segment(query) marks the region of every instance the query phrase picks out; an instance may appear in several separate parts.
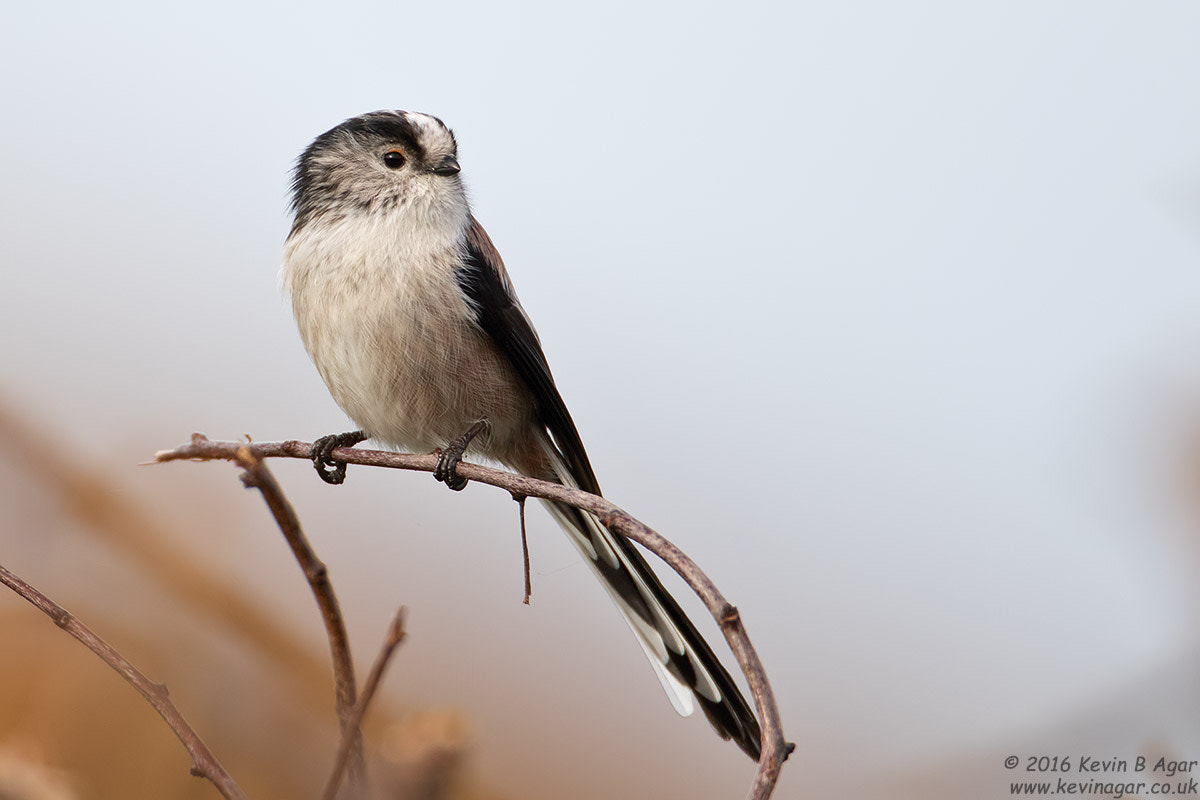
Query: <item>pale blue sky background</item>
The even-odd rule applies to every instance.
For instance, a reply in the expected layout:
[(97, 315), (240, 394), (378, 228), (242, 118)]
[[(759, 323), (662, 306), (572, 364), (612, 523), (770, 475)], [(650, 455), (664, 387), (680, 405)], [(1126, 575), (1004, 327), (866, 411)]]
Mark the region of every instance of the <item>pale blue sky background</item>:
[[(1195, 521), (1184, 486), (1200, 437), (1200, 7), (1191, 2), (473, 4), (25, 4), (6, 13), (0, 136), (3, 152), (0, 388), (127, 479), (132, 493), (206, 491), (236, 525), (261, 525), (261, 511), (216, 467), (133, 468), (133, 463), (199, 429), (214, 437), (308, 438), (348, 427), (305, 356), (277, 283), (290, 163), (313, 136), (354, 114), (387, 106), (435, 113), (455, 129), (474, 209), (502, 251), (609, 496), (688, 550), (740, 607), (772, 675), (796, 753), (779, 796), (906, 796), (897, 777), (979, 759), (961, 786), (974, 797), (1008, 796), (1002, 757), (1045, 744), (1074, 751), (1080, 718), (1106, 751), (1130, 758), (1154, 736), (1184, 757), (1198, 757)], [(404, 702), (464, 706), (479, 720), (478, 771), (519, 797), (622, 796), (638, 774), (679, 796), (741, 796), (753, 766), (698, 720), (678, 721), (604, 595), (543, 514), (534, 516), (534, 606), (522, 608), (514, 512), (503, 496), (480, 487), (452, 496), (424, 477), (353, 470), (345, 488), (328, 489), (300, 464), (278, 467), (341, 586), (356, 637), (373, 643), (397, 601), (413, 608), (403, 677), (391, 687)], [(232, 536), (225, 542), (249, 581), (278, 551)]]

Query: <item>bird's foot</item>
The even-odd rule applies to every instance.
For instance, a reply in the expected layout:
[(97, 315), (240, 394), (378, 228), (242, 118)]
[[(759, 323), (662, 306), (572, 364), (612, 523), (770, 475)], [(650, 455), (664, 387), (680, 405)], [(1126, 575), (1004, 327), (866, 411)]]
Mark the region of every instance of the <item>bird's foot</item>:
[(318, 438), (313, 443), (310, 453), (310, 457), (318, 474), (323, 481), (332, 485), (337, 485), (343, 483), (345, 479), (347, 466), (345, 462), (337, 460), (332, 457), (332, 451), (339, 447), (351, 447), (367, 439), (367, 435), (361, 430), (329, 435)]
[(440, 452), (438, 461), (433, 474), (436, 480), (443, 482), (451, 489), (455, 491), (462, 491), (469, 481), (457, 473), (457, 467), (470, 443), (477, 436), (489, 428), (488, 420), (480, 420), (473, 424), (469, 430), (461, 436), (451, 442)]

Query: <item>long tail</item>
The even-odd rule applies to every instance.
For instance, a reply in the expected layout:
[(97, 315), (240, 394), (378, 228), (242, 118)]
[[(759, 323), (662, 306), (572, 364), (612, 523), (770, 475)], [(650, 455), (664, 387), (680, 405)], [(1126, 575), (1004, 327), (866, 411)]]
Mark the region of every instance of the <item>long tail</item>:
[[(584, 556), (616, 604), (640, 643), (674, 707), (683, 716), (692, 715), (696, 701), (720, 736), (732, 740), (756, 762), (761, 754), (761, 731), (753, 712), (726, 670), (675, 600), (666, 590), (632, 541), (603, 527), (594, 516), (567, 505), (544, 500), (545, 505)], [(558, 480), (569, 487), (577, 485), (570, 470), (556, 457), (554, 467)]]

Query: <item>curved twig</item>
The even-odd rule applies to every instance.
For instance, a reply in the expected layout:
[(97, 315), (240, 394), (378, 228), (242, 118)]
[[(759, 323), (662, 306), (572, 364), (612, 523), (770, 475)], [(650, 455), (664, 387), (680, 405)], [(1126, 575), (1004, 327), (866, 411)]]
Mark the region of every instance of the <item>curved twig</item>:
[(303, 532), (297, 515), (271, 472), (252, 451), (250, 445), (241, 445), (231, 457), (244, 471), (242, 478), (244, 485), (260, 491), (310, 585), (323, 619), (329, 641), (334, 672), (336, 709), (342, 738), (350, 742), (349, 763), (350, 784), (360, 790), (365, 780), (365, 761), (362, 735), (354, 719), (357, 689), (348, 636), (339, 604), (328, 576), (327, 567), (316, 555)]
[[(685, 553), (651, 528), (602, 497), (568, 487), (462, 461), (457, 470), (462, 477), (504, 489), (512, 493), (563, 502), (594, 514), (607, 527), (626, 536), (657, 555), (681, 576), (701, 599), (719, 625), (749, 684), (762, 725), (762, 757), (749, 796), (750, 800), (765, 800), (772, 794), (783, 764), (795, 747), (784, 738), (781, 719), (772, 688), (736, 608), (726, 600), (714, 584)], [(311, 444), (294, 440), (248, 444), (214, 441), (195, 433), (190, 444), (155, 454), (155, 461), (236, 459), (239, 448), (245, 448), (258, 458), (285, 457), (306, 459), (310, 457)], [(353, 464), (433, 472), (439, 462), (436, 454), (417, 455), (351, 448), (336, 448), (331, 455), (338, 460)]]
[(4, 567), (0, 565), (0, 581), (51, 618), (56, 625), (78, 640), (99, 657), (139, 692), (157, 711), (191, 755), (193, 761), (192, 774), (209, 780), (227, 800), (246, 800), (246, 795), (212, 753), (168, 697), (166, 685), (151, 681), (109, 644), (73, 615)]

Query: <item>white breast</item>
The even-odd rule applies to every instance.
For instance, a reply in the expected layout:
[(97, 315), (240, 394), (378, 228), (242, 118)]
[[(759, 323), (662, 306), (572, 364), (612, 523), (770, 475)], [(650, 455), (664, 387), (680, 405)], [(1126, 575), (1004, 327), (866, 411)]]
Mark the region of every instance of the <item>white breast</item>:
[(372, 438), (419, 453), (443, 446), (484, 416), (493, 422), (492, 443), (498, 445), (510, 437), (506, 426), (523, 424), (533, 410), (523, 386), (478, 326), (456, 279), (462, 256), (462, 225), (406, 226), (402, 216), (368, 214), (329, 221), (315, 219), (288, 239), (282, 276), (306, 347), (336, 402)]

